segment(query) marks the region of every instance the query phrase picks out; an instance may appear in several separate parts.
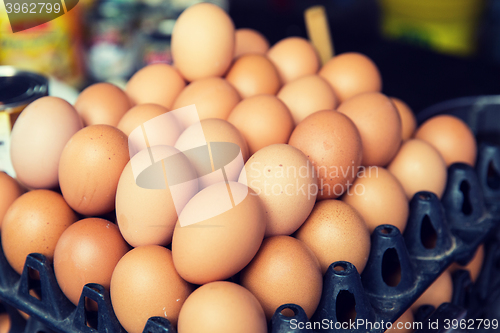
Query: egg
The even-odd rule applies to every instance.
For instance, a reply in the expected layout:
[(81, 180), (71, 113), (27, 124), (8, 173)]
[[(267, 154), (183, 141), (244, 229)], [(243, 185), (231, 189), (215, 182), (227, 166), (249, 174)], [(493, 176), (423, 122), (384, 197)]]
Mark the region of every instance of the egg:
[(322, 291), (323, 279), (319, 263), (313, 252), (301, 241), (289, 236), (274, 236), (264, 240), (258, 253), (252, 261), (241, 273), (241, 285), (254, 294), (261, 304), (268, 320), (270, 320), (277, 308), (285, 303), (293, 303), (302, 307), (309, 318), (313, 315), (319, 303)]
[(186, 281), (196, 284), (202, 284), (214, 281), (227, 279), (241, 270), (250, 262), (257, 252), (263, 240), (266, 226), (265, 212), (258, 198), (253, 191), (243, 184), (232, 182), (220, 182), (203, 189), (190, 200), (181, 212), (173, 234), (172, 251), (175, 268)]
[[(230, 181), (237, 181), (240, 173), (249, 155), (247, 143), (242, 135), (235, 126), (222, 119), (211, 118), (202, 120), (198, 123), (192, 125), (184, 131), (177, 141), (175, 147), (181, 151), (186, 152), (186, 156), (197, 172), (200, 188), (204, 188), (220, 181), (224, 181), (225, 176)], [(219, 167), (213, 168), (207, 157), (216, 165), (222, 165), (224, 169), (224, 175), (221, 172)], [(232, 143), (233, 147), (226, 145), (221, 148), (220, 143)], [(208, 156), (201, 151), (211, 154)], [(211, 165), (207, 169), (207, 164)]]
[[(120, 130), (127, 136), (129, 136), (133, 130), (140, 126), (144, 123), (156, 117), (166, 113), (170, 110), (166, 108), (156, 104), (147, 103), (138, 105), (130, 109), (120, 120), (116, 127)], [(180, 133), (180, 129), (176, 129), (180, 126), (174, 126), (175, 128), (168, 128), (164, 130), (171, 132), (176, 132), (177, 138)]]
[(285, 84), (293, 80), (306, 75), (317, 73), (320, 65), (318, 55), (313, 45), (306, 39), (298, 37), (288, 37), (278, 42), (269, 49), (267, 53), (268, 58), (273, 62), (277, 69), (280, 76), (281, 82)]
[(1, 314), (0, 315), (0, 333), (6, 333), (10, 332), (11, 326), (11, 321), (10, 317), (8, 313), (3, 313)]
[(378, 93), (363, 93), (341, 103), (337, 110), (346, 115), (353, 121), (358, 129), (361, 136), (363, 148), (363, 157), (362, 164), (366, 166), (376, 165), (377, 166), (386, 166), (393, 158), (396, 154), (402, 142), (402, 134), (401, 120), (398, 112), (396, 108), (389, 98), (382, 94)]
[(265, 37), (259, 32), (255, 30), (246, 28), (242, 28), (235, 31), (235, 48), (234, 57), (236, 58), (242, 55), (249, 54), (260, 54), (265, 55), (269, 48), (269, 43)]
[(206, 284), (195, 290), (186, 300), (179, 314), (178, 327), (178, 333), (197, 333), (201, 332), (210, 333), (230, 333), (234, 332), (245, 333), (267, 333), (267, 324), (263, 309), (255, 297), (255, 296), (243, 287), (234, 283), (223, 281), (218, 281)]
[(76, 101), (74, 106), (82, 118), (84, 125), (107, 124), (105, 125), (117, 126), (119, 121), (131, 107), (131, 104), (129, 98), (123, 90), (113, 84), (107, 83), (97, 83), (88, 87), (81, 92)]
[(437, 308), (443, 303), (451, 302), (453, 291), (453, 284), (451, 276), (448, 271), (444, 271), (423, 293), (411, 306), (412, 313), (416, 313), (419, 307), (423, 305), (431, 305)]
[(337, 107), (338, 103), (336, 96), (327, 81), (317, 75), (307, 75), (289, 82), (285, 85), (282, 88), (276, 96), (285, 103), (289, 109), (294, 119), (295, 125), (311, 114), (321, 110), (334, 109)]
[(414, 137), (426, 141), (436, 148), (443, 157), (447, 166), (459, 162), (468, 164), (474, 166), (476, 161), (477, 149), (475, 137), (471, 130), (465, 122), (455, 116), (449, 115), (440, 115), (431, 118), (422, 124), (417, 130)]
[(231, 111), (241, 99), (237, 91), (229, 82), (224, 79), (216, 77), (212, 77), (192, 82), (180, 93), (173, 106), (173, 110), (186, 106), (194, 104), (198, 113), (199, 119), (194, 119), (182, 118), (181, 122), (185, 129), (199, 120), (211, 118), (227, 119)]
[(405, 141), (411, 138), (416, 130), (417, 124), (416, 118), (414, 113), (406, 103), (399, 99), (394, 97), (390, 97), (391, 101), (395, 105), (398, 112), (401, 120), (402, 130), (402, 140)]
[(313, 208), (318, 192), (317, 180), (312, 165), (304, 154), (299, 149), (285, 144), (275, 144), (263, 148), (255, 153), (247, 162), (239, 177), (239, 182), (251, 187), (259, 197), (264, 206), (267, 222), (265, 236), (290, 235), (302, 225)]
[(388, 167), (388, 170), (399, 180), (405, 191), (406, 195), (409, 200), (419, 191), (428, 191), (436, 194), (440, 199), (444, 192), (447, 179), (447, 167), (440, 153), (433, 147), (425, 141), (415, 139), (411, 139), (404, 143), (395, 157)]
[(67, 204), (60, 194), (47, 190), (34, 190), (20, 196), (10, 207), (5, 215), (2, 225), (1, 240), (2, 238), (2, 247), (7, 260), (17, 273), (21, 274), (24, 266), (27, 255), (31, 253), (40, 253), (47, 257), (51, 261), (53, 258), (57, 242), (64, 231), (77, 220), (76, 215)]
[(186, 157), (175, 148), (167, 146), (154, 146), (136, 154), (126, 165), (120, 177), (116, 192), (116, 211), (117, 223), (124, 238), (131, 246), (156, 245), (167, 245), (171, 243), (174, 228), (178, 215), (185, 205), (198, 191), (198, 183), (194, 181), (178, 184), (173, 193), (162, 173), (160, 178), (156, 181), (162, 183), (162, 188), (144, 188), (138, 185), (134, 171), (134, 166), (151, 164), (150, 155), (154, 161), (163, 161), (175, 155), (175, 168), (182, 171), (183, 177), (196, 180), (196, 172)]
[(263, 55), (257, 54), (248, 54), (240, 56), (233, 64), (226, 76), (226, 80), (234, 86), (242, 98), (246, 98), (260, 94), (271, 94), (273, 95), (277, 93), (281, 85), (280, 79), (277, 70), (271, 61)]
[(322, 274), (326, 273), (329, 266), (336, 261), (347, 261), (351, 263), (356, 267), (357, 271), (361, 274), (367, 262), (370, 251), (370, 233), (366, 225), (364, 220), (357, 210), (345, 202), (338, 200), (324, 200), (316, 203), (310, 215), (294, 236), (305, 243), (314, 253), (318, 259), (322, 270)]
[(91, 125), (77, 132), (68, 142), (61, 155), (59, 171), (59, 180), (62, 193), (67, 203), (76, 211), (84, 215), (101, 215), (112, 211), (115, 207), (115, 197), (119, 179), (122, 172), (129, 159), (127, 138), (124, 133), (114, 127), (107, 125)]
[(172, 33), (171, 44), (171, 50), (174, 63), (181, 73), (188, 81), (192, 81), (214, 76), (222, 76), (229, 67), (234, 56), (235, 40), (235, 30), (234, 25), (231, 19), (224, 10), (214, 4), (206, 3), (198, 3), (188, 8), (181, 14), (177, 20)]
[(47, 96), (36, 100), (27, 106), (19, 116), (13, 128), (11, 135), (11, 161), (19, 181), (27, 187), (37, 189), (49, 189), (58, 187), (58, 176), (59, 160), (64, 147), (73, 135), (83, 127), (82, 122), (76, 110), (65, 100), (55, 97)]
[(122, 237), (117, 226), (109, 221), (98, 218), (88, 218), (76, 222), (66, 229), (62, 234), (55, 248), (54, 257), (54, 270), (58, 285), (66, 296), (73, 304), (77, 305), (83, 288), (88, 283), (97, 283), (109, 290), (113, 270), (120, 259), (129, 249), (127, 244)]
[(250, 156), (262, 148), (272, 144), (287, 143), (293, 128), (293, 118), (285, 104), (276, 97), (271, 95), (259, 95), (245, 99), (236, 105), (228, 117), (228, 121), (236, 127), (243, 135), (248, 145)]
[(370, 92), (380, 92), (382, 87), (382, 82), (380, 73), (377, 67), (371, 59), (362, 54), (354, 52), (348, 52), (336, 56), (330, 59), (319, 71), (319, 75), (327, 80), (330, 84), (341, 102), (360, 94)]
[(110, 284), (110, 292), (113, 309), (120, 323), (128, 333), (142, 333), (148, 319), (153, 316), (164, 317), (175, 327), (179, 313), (186, 299), (193, 290), (193, 286), (182, 279), (176, 271), (173, 263), (171, 251), (161, 246), (151, 245), (147, 246), (141, 246), (131, 250), (120, 259), (113, 272)]
[(477, 249), (472, 259), (467, 265), (463, 266), (457, 263), (453, 263), (447, 270), (452, 274), (459, 269), (463, 269), (469, 271), (471, 278), (472, 282), (476, 281), (481, 271), (484, 260), (485, 252), (483, 243)]
[(390, 172), (382, 167), (372, 167), (361, 169), (356, 180), (349, 192), (342, 197), (342, 200), (355, 208), (360, 213), (369, 229), (371, 234), (377, 226), (384, 224), (389, 224), (395, 226), (403, 233), (405, 229), (409, 213), (409, 206), (407, 198), (403, 188), (399, 182)]
[(0, 172), (0, 229), (2, 224), (3, 219), (7, 211), (14, 201), (23, 194), (24, 191), (20, 184), (14, 179), (8, 175), (4, 172)]
[(157, 104), (170, 110), (176, 98), (186, 85), (186, 83), (183, 78), (175, 68), (166, 64), (151, 64), (136, 72), (127, 83), (125, 90), (133, 105), (146, 104), (148, 103)]
[(301, 150), (308, 158), (313, 165), (318, 179), (318, 186), (319, 188), (318, 199), (330, 199), (340, 197), (352, 184), (358, 172), (360, 166), (363, 150), (360, 134), (352, 121), (345, 115), (332, 110), (322, 110), (314, 113), (307, 117), (301, 122), (297, 126), (290, 137), (289, 144)]
[(391, 328), (385, 331), (387, 333), (396, 333), (394, 332), (403, 333), (410, 333), (414, 332), (414, 327), (416, 327), (414, 324), (414, 317), (412, 312), (411, 309), (407, 309), (392, 325)]

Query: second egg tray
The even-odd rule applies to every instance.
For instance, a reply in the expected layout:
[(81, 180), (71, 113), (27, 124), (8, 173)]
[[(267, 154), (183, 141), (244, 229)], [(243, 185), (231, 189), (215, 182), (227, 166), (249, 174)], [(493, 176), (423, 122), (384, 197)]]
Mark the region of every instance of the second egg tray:
[[(447, 186), (441, 200), (431, 192), (418, 192), (410, 202), (410, 215), (404, 235), (393, 225), (383, 225), (376, 228), (371, 237), (371, 252), (366, 266), (361, 276), (352, 264), (345, 262), (332, 263), (325, 275), (323, 291), (320, 303), (309, 325), (315, 323), (321, 332), (383, 332), (382, 322), (394, 322), (428, 287), (453, 261), (466, 265), (477, 249), (500, 223), (500, 188), (496, 185), (500, 172), (491, 169), (491, 165), (500, 166), (500, 147), (481, 143), (476, 170), (465, 164), (455, 164), (449, 167)], [(98, 284), (89, 284), (84, 287), (78, 306), (74, 306), (64, 295), (57, 284), (51, 263), (41, 254), (30, 254), (27, 258), (21, 277), (9, 265), (4, 255), (0, 250), (0, 299), (5, 303), (27, 313), (36, 320), (28, 320), (28, 326), (45, 325), (46, 329), (30, 328), (35, 332), (52, 330), (56, 332), (74, 333), (79, 332), (119, 333), (124, 331), (113, 312), (108, 291)], [(278, 308), (270, 323), (269, 332), (274, 333), (312, 333), (307, 324), (308, 319), (300, 305), (286, 304)], [(176, 332), (165, 318), (153, 317), (147, 322), (144, 333), (171, 333)], [(98, 312), (87, 311), (85, 304), (89, 298), (98, 304)], [(289, 317), (281, 312), (286, 308), (291, 309), (294, 315)], [(22, 323), (21, 318), (14, 320), (11, 332), (15, 333), (16, 323)], [(34, 290), (39, 297), (32, 296)], [(350, 321), (356, 321), (354, 328)]]

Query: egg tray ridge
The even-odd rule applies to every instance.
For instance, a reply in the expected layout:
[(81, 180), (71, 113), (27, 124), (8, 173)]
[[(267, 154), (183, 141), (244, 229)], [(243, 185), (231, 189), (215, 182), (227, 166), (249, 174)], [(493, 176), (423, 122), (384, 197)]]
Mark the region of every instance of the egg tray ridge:
[[(441, 200), (431, 192), (418, 192), (410, 202), (410, 215), (405, 233), (401, 234), (396, 227), (389, 225), (378, 226), (373, 233), (370, 256), (363, 273), (359, 275), (354, 266), (347, 262), (332, 263), (325, 275), (322, 299), (310, 322), (326, 320), (333, 323), (344, 320), (342, 307), (337, 308), (337, 298), (348, 297), (355, 302), (356, 320), (362, 319), (368, 322), (394, 322), (452, 262), (468, 263), (478, 246), (490, 236), (499, 234), (494, 231), (500, 221), (500, 188), (491, 185), (491, 165), (500, 176), (500, 146), (482, 142), (479, 146), (478, 158), (475, 169), (465, 164), (454, 164), (448, 168), (448, 182)], [(10, 333), (27, 332), (65, 332), (120, 333), (125, 332), (113, 312), (108, 291), (98, 284), (89, 284), (84, 287), (78, 306), (74, 306), (64, 295), (57, 284), (52, 266), (43, 255), (34, 253), (28, 256), (21, 277), (9, 266), (0, 245), (0, 298), (11, 317), (12, 327)], [(307, 329), (292, 329), (292, 322), (308, 322), (307, 317), (300, 305), (286, 304), (278, 308), (269, 324), (269, 333), (310, 333), (317, 332)], [(176, 333), (167, 319), (159, 317), (151, 317), (144, 328), (144, 333)], [(382, 268), (388, 263), (395, 265), (399, 262), (401, 277), (399, 284), (391, 286), (387, 283)], [(463, 308), (444, 304), (434, 313), (440, 315), (446, 314), (460, 318), (465, 316)], [(434, 230), (436, 241), (434, 248), (425, 248), (420, 233), (430, 228)], [(383, 329), (371, 329), (360, 328), (341, 330), (320, 330), (320, 332), (383, 332)], [(98, 312), (88, 312), (85, 307), (86, 298), (94, 300), (98, 305)], [(31, 317), (26, 324), (16, 309), (27, 312)], [(280, 313), (285, 308), (291, 309), (295, 315), (290, 317)], [(31, 278), (33, 271), (38, 271), (41, 280)], [(40, 300), (30, 295), (29, 290), (36, 290)], [(500, 133), (500, 119), (496, 124), (498, 128), (496, 134)]]

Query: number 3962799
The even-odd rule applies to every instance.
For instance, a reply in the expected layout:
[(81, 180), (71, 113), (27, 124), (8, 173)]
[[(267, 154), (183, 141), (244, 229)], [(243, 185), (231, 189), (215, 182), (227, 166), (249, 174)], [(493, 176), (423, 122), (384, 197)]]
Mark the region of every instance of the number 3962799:
[(62, 9), (60, 3), (45, 3), (41, 2), (35, 3), (36, 2), (26, 3), (12, 3), (6, 2), (5, 4), (7, 13), (20, 13), (33, 14), (48, 13), (46, 14), (53, 13), (59, 13)]

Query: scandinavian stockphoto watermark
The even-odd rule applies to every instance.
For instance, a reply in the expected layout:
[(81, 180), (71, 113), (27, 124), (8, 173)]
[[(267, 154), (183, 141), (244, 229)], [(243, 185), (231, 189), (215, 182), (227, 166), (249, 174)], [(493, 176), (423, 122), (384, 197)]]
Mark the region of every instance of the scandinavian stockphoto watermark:
[(398, 322), (393, 324), (389, 321), (380, 321), (372, 322), (362, 319), (358, 319), (341, 322), (325, 319), (319, 322), (303, 322), (296, 319), (290, 319), (290, 329), (294, 330), (299, 329), (306, 329), (318, 331), (323, 330), (357, 330), (362, 331), (380, 330), (385, 331), (393, 327), (393, 326), (398, 329), (406, 329), (417, 330), (423, 328), (423, 322)]
[(13, 34), (14, 33), (29, 29), (41, 25), (59, 17), (67, 13), (77, 5), (79, 0), (3, 0), (4, 7), (8, 17)]

